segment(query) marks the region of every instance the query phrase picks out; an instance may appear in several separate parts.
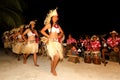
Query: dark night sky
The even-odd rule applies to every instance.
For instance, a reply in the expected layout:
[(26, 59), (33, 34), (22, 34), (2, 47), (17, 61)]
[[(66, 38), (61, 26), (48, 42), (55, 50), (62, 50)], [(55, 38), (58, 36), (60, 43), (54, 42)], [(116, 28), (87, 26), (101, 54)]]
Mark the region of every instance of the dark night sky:
[(26, 18), (34, 19), (34, 18), (38, 20), (39, 28), (42, 28), (43, 26), (43, 22), (46, 15), (49, 10), (58, 6), (58, 10), (60, 21), (61, 26), (66, 34), (71, 33), (76, 37), (82, 34), (101, 34), (108, 33), (114, 29), (119, 32), (120, 32), (120, 13), (119, 11), (120, 5), (116, 3), (110, 2), (90, 2), (92, 1), (86, 2), (72, 1), (58, 0), (42, 0), (44, 1), (38, 0), (29, 0), (25, 2), (29, 3), (28, 4), (29, 8), (27, 12), (27, 14), (28, 14)]
[(65, 33), (65, 34), (67, 38), (67, 34), (70, 33), (74, 36), (73, 37), (77, 38), (80, 36), (78, 35), (87, 34), (91, 34), (89, 35), (98, 34), (105, 34), (103, 33), (109, 34), (109, 32), (113, 30), (113, 29), (120, 33), (120, 7), (119, 2), (108, 1), (108, 2), (91, 1), (87, 1), (71, 0), (67, 1), (69, 0), (64, 1), (66, 0), (25, 0), (26, 4), (28, 7), (24, 13), (25, 18), (27, 21), (25, 22), (29, 22), (30, 20), (37, 19), (37, 30), (39, 30), (44, 26), (43, 23), (46, 16), (46, 15), (50, 9), (54, 9), (54, 8), (58, 7), (59, 21), (60, 24)]

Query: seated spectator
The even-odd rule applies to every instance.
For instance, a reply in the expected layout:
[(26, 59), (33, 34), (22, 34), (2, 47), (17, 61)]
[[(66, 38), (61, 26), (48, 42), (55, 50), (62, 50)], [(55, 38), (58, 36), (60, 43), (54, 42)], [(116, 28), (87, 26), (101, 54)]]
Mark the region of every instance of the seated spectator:
[(77, 44), (77, 42), (75, 38), (72, 38), (74, 37), (70, 34), (69, 33), (67, 40), (66, 39), (67, 44), (67, 48), (70, 49), (71, 49), (71, 44), (73, 43)]
[(79, 54), (75, 44), (73, 42), (71, 49), (71, 54), (74, 55), (78, 55)]
[(77, 43), (76, 39), (74, 38), (73, 37), (71, 34), (68, 35), (67, 44), (76, 43)]

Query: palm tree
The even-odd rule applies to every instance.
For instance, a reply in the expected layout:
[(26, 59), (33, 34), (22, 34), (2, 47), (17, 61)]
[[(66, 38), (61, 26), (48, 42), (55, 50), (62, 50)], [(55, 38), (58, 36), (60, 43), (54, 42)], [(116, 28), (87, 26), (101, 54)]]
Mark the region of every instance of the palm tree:
[(23, 13), (24, 11), (27, 7), (24, 1), (22, 0), (0, 0), (0, 29), (1, 27), (4, 28), (2, 27), (10, 29), (11, 28), (17, 27), (24, 23), (24, 18)]

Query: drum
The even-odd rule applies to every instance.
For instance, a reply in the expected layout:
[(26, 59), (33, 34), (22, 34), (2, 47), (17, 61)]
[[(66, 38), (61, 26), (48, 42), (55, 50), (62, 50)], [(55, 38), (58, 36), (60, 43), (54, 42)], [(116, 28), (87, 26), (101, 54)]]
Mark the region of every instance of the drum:
[(99, 51), (92, 51), (91, 54), (92, 52), (92, 57), (94, 65), (95, 64), (101, 64), (101, 52)]
[(66, 47), (67, 50), (70, 50), (72, 48), (72, 44), (67, 44)]
[(119, 53), (119, 47), (115, 47), (114, 46), (113, 51), (117, 53), (118, 51)]
[(87, 63), (91, 63), (91, 52), (89, 51), (85, 51), (84, 54), (84, 62)]

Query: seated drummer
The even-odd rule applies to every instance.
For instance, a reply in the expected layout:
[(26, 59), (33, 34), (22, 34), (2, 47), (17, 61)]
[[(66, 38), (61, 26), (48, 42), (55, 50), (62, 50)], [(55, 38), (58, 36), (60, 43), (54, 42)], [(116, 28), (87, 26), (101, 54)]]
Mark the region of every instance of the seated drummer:
[(91, 43), (90, 45), (91, 41), (90, 36), (89, 35), (85, 35), (85, 39), (83, 41), (83, 46), (85, 51), (90, 51), (91, 49)]
[[(119, 49), (118, 46), (120, 43), (120, 38), (118, 37), (118, 33), (114, 30), (110, 32), (110, 37), (107, 38), (107, 42), (108, 48), (103, 49), (102, 52), (103, 59), (105, 59), (105, 55), (106, 51), (109, 52), (110, 52), (110, 56), (114, 55), (119, 55), (115, 53), (119, 53)], [(111, 56), (110, 59), (111, 61)], [(118, 57), (119, 56), (117, 56), (117, 57)]]
[[(92, 52), (90, 53), (99, 52), (99, 56), (101, 57), (101, 51), (100, 53), (101, 44), (98, 36), (97, 35), (93, 35), (91, 38), (91, 42)], [(93, 54), (92, 53), (92, 55), (93, 55)]]

